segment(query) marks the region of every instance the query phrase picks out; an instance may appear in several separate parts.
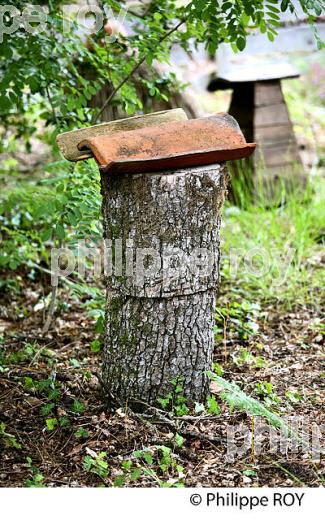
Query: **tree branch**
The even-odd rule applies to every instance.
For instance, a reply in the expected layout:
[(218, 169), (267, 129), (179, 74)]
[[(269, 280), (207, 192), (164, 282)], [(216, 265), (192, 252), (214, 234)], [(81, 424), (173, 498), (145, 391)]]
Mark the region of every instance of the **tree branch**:
[[(143, 64), (146, 59), (147, 55), (145, 55), (139, 59), (134, 66), (128, 75), (115, 87), (102, 106), (96, 116), (91, 119), (91, 124), (95, 124), (105, 109), (109, 104), (115, 96), (116, 94), (123, 86), (133, 75), (139, 68)], [(178, 30), (180, 26), (184, 24), (187, 18), (184, 18), (175, 26), (171, 29), (159, 40), (159, 44), (166, 40), (170, 35)]]

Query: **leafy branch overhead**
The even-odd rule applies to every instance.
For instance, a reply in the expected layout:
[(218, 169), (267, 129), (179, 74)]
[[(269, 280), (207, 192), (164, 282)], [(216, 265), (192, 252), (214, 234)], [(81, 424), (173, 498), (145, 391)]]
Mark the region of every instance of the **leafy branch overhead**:
[[(171, 93), (180, 86), (174, 73), (159, 73), (156, 64), (160, 62), (168, 63), (172, 46), (178, 44), (188, 52), (195, 44), (204, 44), (209, 54), (213, 55), (221, 42), (230, 43), (235, 51), (245, 49), (247, 34), (253, 30), (259, 30), (271, 40), (275, 38), (280, 22), (280, 11), (294, 11), (294, 4), (289, 0), (169, 0), (151, 1), (129, 10), (127, 1), (106, 0), (100, 3), (100, 8), (110, 9), (111, 17), (117, 19), (120, 12), (124, 14), (126, 31), (120, 30), (113, 39), (106, 35), (112, 31), (102, 28), (97, 32), (81, 38), (77, 19), (70, 21), (70, 30), (66, 30), (65, 1), (53, 0), (47, 4), (46, 30), (37, 30), (37, 22), (34, 30), (26, 32), (22, 23), (16, 31), (2, 34), (0, 74), (0, 113), (2, 121), (8, 126), (14, 127), (28, 141), (31, 135), (40, 129), (35, 120), (42, 120), (46, 125), (53, 124), (60, 129), (82, 126), (99, 118), (102, 108), (89, 108), (89, 102), (105, 83), (111, 85), (111, 92), (104, 103), (119, 107), (128, 114), (146, 110), (137, 87), (139, 84), (147, 96), (160, 100), (167, 100)], [(322, 13), (323, 0), (300, 0), (300, 4), (310, 24)], [(15, 0), (14, 5), (21, 13), (26, 8), (27, 1)], [(8, 11), (5, 15), (5, 22), (9, 25), (13, 22)], [(143, 73), (142, 65), (150, 68), (149, 76)], [(35, 124), (30, 124), (31, 117)]]

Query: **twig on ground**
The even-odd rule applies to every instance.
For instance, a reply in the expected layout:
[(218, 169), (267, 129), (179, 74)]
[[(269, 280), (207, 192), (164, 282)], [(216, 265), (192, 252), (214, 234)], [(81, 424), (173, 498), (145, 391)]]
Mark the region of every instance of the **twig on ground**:
[(196, 417), (191, 415), (176, 417), (171, 417), (169, 413), (159, 409), (140, 400), (134, 398), (134, 401), (147, 407), (148, 410), (152, 410), (153, 414), (152, 416), (137, 412), (132, 412), (136, 417), (143, 421), (144, 417), (146, 421), (150, 422), (154, 420), (157, 425), (157, 420), (162, 423), (167, 425), (171, 431), (185, 437), (195, 438), (200, 440), (203, 442), (208, 442), (212, 444), (224, 444), (227, 440), (220, 436), (213, 436), (211, 437), (198, 431), (189, 431), (181, 426), (181, 422), (200, 422), (200, 420), (214, 419), (214, 416), (200, 416)]
[(43, 334), (46, 334), (49, 330), (55, 310), (56, 306), (57, 293), (58, 289), (58, 283), (52, 287), (51, 299), (48, 311), (47, 317), (42, 330)]

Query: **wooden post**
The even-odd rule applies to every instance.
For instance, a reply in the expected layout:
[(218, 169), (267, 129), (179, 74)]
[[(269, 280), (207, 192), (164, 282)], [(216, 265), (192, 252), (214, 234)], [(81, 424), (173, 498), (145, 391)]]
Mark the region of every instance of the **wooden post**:
[[(189, 402), (205, 402), (208, 390), (208, 379), (206, 373), (211, 367), (214, 339), (215, 307), (219, 273), (219, 245), (220, 215), (226, 192), (227, 172), (224, 163), (172, 171), (133, 175), (102, 175), (103, 214), (105, 238), (111, 241), (115, 263), (121, 255), (117, 247), (123, 248), (123, 272), (107, 276), (107, 300), (104, 363), (104, 380), (109, 392), (123, 401), (139, 400), (153, 403), (171, 390), (171, 382), (177, 379), (184, 389), (184, 393)], [(130, 272), (133, 267), (133, 276), (126, 276), (126, 262)]]

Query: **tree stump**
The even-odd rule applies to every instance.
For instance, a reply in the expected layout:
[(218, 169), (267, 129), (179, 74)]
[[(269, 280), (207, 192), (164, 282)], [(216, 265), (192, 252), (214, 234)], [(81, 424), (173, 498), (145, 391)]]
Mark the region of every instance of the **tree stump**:
[(180, 120), (178, 110), (165, 115), (171, 121), (146, 125), (160, 114), (143, 116), (127, 123), (137, 128), (120, 129), (126, 121), (115, 122), (115, 132), (110, 123), (62, 134), (57, 138), (62, 152), (69, 160), (80, 160), (80, 153), (92, 154), (98, 163), (101, 177), (107, 279), (107, 301), (104, 348), (104, 381), (106, 389), (116, 401), (129, 403), (133, 406), (141, 402), (154, 403), (167, 395), (175, 384), (182, 387), (188, 404), (205, 401), (209, 388), (207, 372), (211, 367), (214, 339), (214, 316), (219, 274), (219, 236), (222, 206), (225, 198), (228, 175), (224, 162), (250, 156), (256, 147), (255, 143), (247, 143), (236, 121), (227, 114), (221, 113), (194, 120)]
[(228, 175), (225, 165), (221, 164), (135, 175), (121, 174), (101, 175), (103, 203), (104, 236), (106, 244), (107, 257), (112, 257), (113, 269), (107, 261), (107, 298), (103, 377), (107, 391), (121, 402), (136, 403), (140, 401), (155, 403), (158, 397), (163, 397), (170, 391), (175, 380), (184, 388), (184, 394), (190, 404), (205, 401), (209, 386), (206, 372), (211, 369), (214, 340), (215, 306), (219, 275), (219, 236), (222, 206), (225, 198)]

